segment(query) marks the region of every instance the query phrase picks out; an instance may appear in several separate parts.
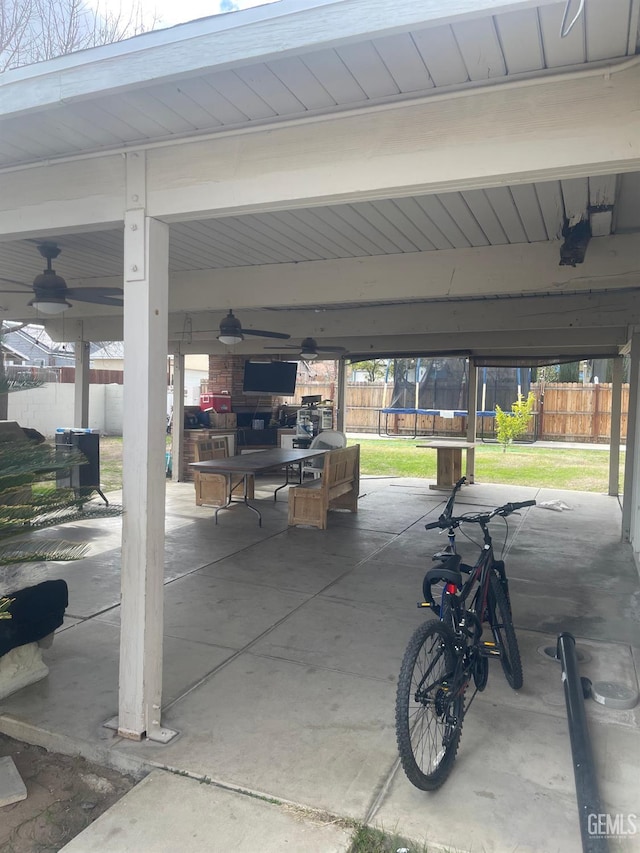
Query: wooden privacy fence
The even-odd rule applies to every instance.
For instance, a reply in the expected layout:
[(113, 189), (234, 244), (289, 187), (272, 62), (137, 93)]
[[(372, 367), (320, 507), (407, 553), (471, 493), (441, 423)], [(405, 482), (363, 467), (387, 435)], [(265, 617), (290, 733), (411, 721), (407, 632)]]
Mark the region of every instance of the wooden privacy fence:
[[(610, 441), (612, 384), (546, 383), (543, 395), (541, 387), (535, 384), (531, 386), (535, 401), (537, 439), (606, 443)], [(393, 383), (360, 383), (347, 383), (346, 400), (346, 431), (378, 433), (379, 410), (388, 406), (393, 392)], [(444, 418), (420, 415), (417, 419), (418, 434), (440, 434), (461, 435), (465, 428), (465, 418)], [(299, 403), (304, 395), (319, 394), (329, 400), (335, 393), (335, 386), (330, 383), (304, 383), (297, 386), (294, 402)], [(388, 425), (390, 431), (406, 435), (413, 434), (414, 415), (390, 415)], [(626, 439), (629, 386), (622, 384), (622, 399), (621, 438)], [(478, 435), (493, 436), (493, 419), (478, 423)], [(382, 415), (382, 429), (386, 426)]]

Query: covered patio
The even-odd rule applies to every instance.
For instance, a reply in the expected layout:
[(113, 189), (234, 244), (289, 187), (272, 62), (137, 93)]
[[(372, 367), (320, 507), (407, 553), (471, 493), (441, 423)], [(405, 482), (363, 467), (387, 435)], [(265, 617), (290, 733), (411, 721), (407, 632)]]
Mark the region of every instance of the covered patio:
[[(90, 531), (94, 555), (82, 564), (51, 570), (69, 578), (69, 624), (53, 644), (51, 677), (3, 702), (2, 726), (53, 731), (53, 744), (99, 752), (111, 762), (166, 765), (343, 814), (425, 828), (424, 798), (394, 775), (393, 693), (400, 655), (418, 615), (412, 608), (432, 542), (420, 525), (439, 500), (417, 484), (365, 481), (358, 518), (333, 518), (328, 532), (287, 529), (285, 503), (266, 506), (262, 530), (234, 509), (214, 528), (208, 510), (195, 508), (190, 484), (164, 484), (166, 356), (174, 353), (176, 398), (181, 399), (184, 353), (206, 353), (226, 359), (291, 357), (285, 344), (248, 336), (230, 348), (219, 339), (220, 321), (233, 308), (246, 331), (260, 329), (345, 349), (345, 359), (408, 354), (465, 354), (473, 377), (481, 364), (535, 363), (591, 357), (614, 358), (614, 384), (619, 401), (622, 354), (630, 354), (630, 393), (624, 499), (620, 515), (614, 476), (607, 496), (571, 496), (574, 513), (528, 513), (510, 551), (516, 612), (529, 680), (525, 690), (513, 695), (497, 678), (466, 726), (456, 783), (469, 785), (478, 808), (477, 830), (500, 833), (485, 846), (496, 851), (538, 835), (558, 808), (549, 849), (575, 849), (570, 768), (556, 666), (536, 653), (561, 628), (593, 646), (592, 664), (629, 681), (637, 635), (637, 555), (640, 551), (639, 468), (640, 72), (637, 0), (588, 0), (569, 32), (563, 32), (566, 3), (555, 0), (409, 0), (400, 5), (368, 0), (284, 2), (205, 20), (5, 73), (0, 80), (0, 302), (3, 319), (41, 320), (57, 339), (76, 343), (75, 426), (87, 425), (90, 340), (125, 340), (123, 525), (107, 523)], [(627, 809), (631, 757), (637, 754), (637, 718), (591, 707), (606, 798), (612, 809)], [(43, 270), (37, 247), (44, 241), (63, 249), (55, 265), (72, 290), (42, 301), (30, 282)], [(428, 822), (443, 841), (460, 789), (452, 785), (435, 796)], [(492, 790), (478, 779), (503, 780), (500, 816), (482, 817)], [(474, 503), (500, 504), (504, 491), (479, 484), (468, 494)], [(545, 807), (534, 829), (522, 798)], [(487, 752), (491, 730), (514, 736)], [(104, 295), (122, 286), (124, 306)], [(115, 714), (116, 740), (101, 724)], [(338, 427), (345, 405), (338, 394)]]
[[(572, 510), (560, 513), (535, 507), (514, 518), (507, 559), (515, 621), (523, 659), (525, 687), (516, 693), (508, 687), (498, 663), (492, 664), (487, 691), (477, 695), (469, 712), (453, 774), (441, 791), (428, 795), (412, 787), (398, 767), (394, 725), (395, 688), (404, 646), (424, 615), (415, 609), (424, 572), (441, 539), (422, 525), (440, 511), (443, 499), (429, 490), (427, 481), (365, 478), (358, 516), (334, 511), (327, 531), (287, 527), (286, 501), (272, 502), (270, 480), (259, 480), (257, 494), (264, 516), (262, 529), (242, 506), (222, 515), (216, 528), (210, 509), (194, 507), (192, 484), (168, 485), (166, 525), (163, 720), (181, 734), (169, 744), (133, 743), (102, 724), (117, 711), (120, 608), (119, 520), (107, 520), (92, 532), (92, 556), (76, 564), (50, 566), (51, 577), (66, 577), (71, 595), (67, 621), (46, 656), (51, 676), (0, 702), (0, 731), (55, 749), (81, 754), (141, 775), (158, 767), (323, 813), (323, 825), (343, 817), (368, 822), (417, 840), (458, 850), (525, 851), (568, 853), (580, 850), (571, 755), (559, 665), (542, 654), (562, 630), (572, 631), (586, 660), (580, 670), (594, 681), (613, 680), (637, 690), (639, 580), (629, 549), (619, 542), (620, 507), (616, 498), (604, 495), (485, 485), (469, 486), (458, 499), (461, 509), (527, 499), (564, 501)], [(587, 710), (604, 807), (611, 814), (635, 812), (640, 710), (616, 711), (590, 701)], [(163, 811), (136, 812), (137, 831), (148, 825), (152, 836), (166, 819), (166, 832), (186, 831), (168, 803)], [(80, 524), (71, 534), (85, 539), (89, 532)], [(123, 825), (122, 850), (132, 830)], [(462, 542), (462, 553), (472, 555), (471, 546)], [(504, 538), (498, 522), (495, 541)]]

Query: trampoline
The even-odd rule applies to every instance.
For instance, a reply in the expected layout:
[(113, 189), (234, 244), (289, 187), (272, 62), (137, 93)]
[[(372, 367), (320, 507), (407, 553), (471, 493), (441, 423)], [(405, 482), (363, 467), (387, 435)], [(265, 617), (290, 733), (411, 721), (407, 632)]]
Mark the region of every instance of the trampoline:
[[(432, 424), (431, 433), (421, 433), (435, 435), (435, 417), (450, 419), (460, 417), (467, 418), (468, 410), (457, 410), (410, 408), (383, 408), (378, 410), (378, 435), (391, 437), (401, 435), (397, 430), (389, 433), (388, 415), (413, 415), (413, 434), (405, 437), (414, 438), (418, 437), (418, 415), (432, 416)], [(477, 411), (476, 416), (481, 422), (481, 434), (484, 439), (484, 418), (495, 419), (495, 411)], [(382, 418), (384, 414), (384, 432), (382, 426)]]

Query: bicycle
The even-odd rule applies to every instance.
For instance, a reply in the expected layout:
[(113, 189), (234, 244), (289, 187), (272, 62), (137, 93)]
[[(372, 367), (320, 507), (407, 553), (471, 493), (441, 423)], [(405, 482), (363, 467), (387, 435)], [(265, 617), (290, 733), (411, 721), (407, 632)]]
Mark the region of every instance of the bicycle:
[[(519, 509), (535, 505), (535, 501), (511, 502), (490, 511), (452, 516), (456, 495), (466, 480), (463, 476), (456, 484), (438, 521), (426, 524), (424, 528), (448, 530), (449, 544), (432, 558), (440, 564), (426, 573), (423, 583), (423, 602), (418, 603), (418, 608), (428, 608), (438, 615), (438, 621), (429, 620), (418, 627), (409, 641), (402, 663), (396, 697), (396, 735), (402, 768), (412, 784), (423, 790), (434, 790), (442, 785), (450, 773), (458, 750), (464, 717), (477, 693), (484, 690), (488, 681), (489, 657), (499, 657), (507, 681), (514, 690), (523, 685), (522, 665), (513, 623), (507, 577), (503, 560), (496, 560), (488, 524), (496, 517), (506, 518)], [(456, 551), (455, 532), (460, 524), (479, 524), (483, 535), (479, 556), (473, 566), (464, 564)], [(432, 586), (444, 582), (439, 606), (433, 597)], [(472, 679), (476, 690), (465, 706), (466, 691)], [(482, 640), (483, 624), (490, 627), (492, 640)], [(462, 572), (470, 576), (463, 583)]]

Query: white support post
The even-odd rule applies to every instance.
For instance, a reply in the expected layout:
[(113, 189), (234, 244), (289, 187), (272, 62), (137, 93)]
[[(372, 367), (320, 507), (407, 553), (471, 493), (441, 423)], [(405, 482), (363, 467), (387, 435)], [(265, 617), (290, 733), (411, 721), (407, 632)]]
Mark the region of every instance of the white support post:
[(182, 473), (184, 456), (184, 398), (185, 376), (185, 357), (183, 353), (175, 353), (173, 359), (173, 406), (172, 429), (172, 481), (177, 482), (183, 479)]
[(75, 342), (75, 372), (74, 395), (74, 419), (73, 426), (83, 428), (87, 428), (89, 424), (90, 345), (88, 341), (80, 340)]
[(637, 451), (638, 433), (638, 407), (640, 403), (639, 389), (640, 371), (640, 333), (634, 329), (631, 339), (630, 353), (629, 388), (629, 395), (623, 494), (622, 517), (622, 540), (633, 544), (637, 534), (637, 487), (635, 479), (636, 471), (636, 457), (640, 457)]
[(622, 392), (622, 357), (617, 357), (613, 361), (610, 437), (609, 473), (609, 486), (608, 495), (613, 496), (619, 495), (619, 473), (621, 414)]
[(336, 427), (338, 431), (345, 432), (346, 416), (346, 361), (341, 358), (338, 362), (337, 409), (336, 416)]
[(161, 727), (164, 564), (165, 476), (168, 307), (168, 225), (147, 217), (139, 210), (130, 210), (125, 216), (124, 261), (124, 333), (123, 504), (121, 631), (118, 734), (133, 739), (149, 738), (166, 742), (174, 733)]
[[(477, 401), (478, 379), (478, 370), (474, 358), (469, 358), (469, 374), (467, 408), (467, 442), (475, 444), (477, 432)], [(466, 475), (468, 483), (473, 484), (475, 480), (475, 447), (468, 447), (466, 455)]]

